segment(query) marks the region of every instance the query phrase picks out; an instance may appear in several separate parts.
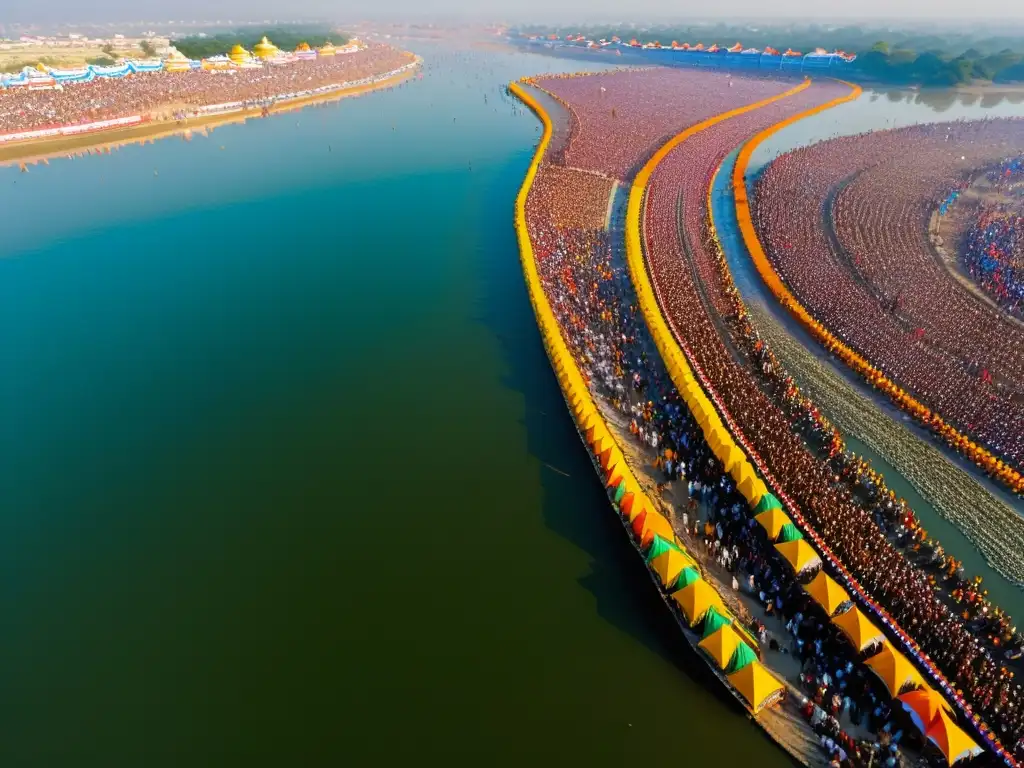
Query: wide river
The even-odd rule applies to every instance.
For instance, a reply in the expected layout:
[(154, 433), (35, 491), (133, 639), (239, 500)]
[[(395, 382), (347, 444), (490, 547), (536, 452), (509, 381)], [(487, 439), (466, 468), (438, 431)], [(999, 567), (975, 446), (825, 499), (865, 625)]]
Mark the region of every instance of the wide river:
[(711, 686), (681, 644), (605, 500), (575, 433), (542, 350), (523, 286), (511, 223), (513, 201), (539, 133), (537, 120), (502, 97), (505, 82), (524, 73), (580, 69), (582, 64), (530, 55), (412, 45), (427, 61), (423, 76), (395, 90), (216, 130), (211, 136), (169, 140), (19, 172), (0, 169), (0, 530), (0, 759), (11, 766), (175, 766), (371, 764), (407, 758), (635, 765), (664, 759), (780, 767), (788, 762)]

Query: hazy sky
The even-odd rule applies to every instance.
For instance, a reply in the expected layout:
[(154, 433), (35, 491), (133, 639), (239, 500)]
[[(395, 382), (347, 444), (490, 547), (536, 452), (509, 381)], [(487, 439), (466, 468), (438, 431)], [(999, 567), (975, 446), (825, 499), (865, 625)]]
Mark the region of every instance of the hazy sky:
[(719, 17), (763, 18), (777, 16), (825, 19), (872, 18), (936, 20), (953, 18), (1024, 19), (1024, 2), (1017, 0), (773, 0), (720, 0), (711, 4), (660, 0), (360, 0), (179, 0), (87, 0), (47, 0), (41, 3), (7, 2), (0, 4), (0, 24), (38, 20), (48, 22), (153, 19), (255, 19), (260, 16), (305, 15), (358, 18), (383, 15), (415, 15), (469, 13), (477, 17), (523, 19), (557, 16), (582, 20), (630, 19), (640, 21), (651, 18), (706, 16), (711, 10)]

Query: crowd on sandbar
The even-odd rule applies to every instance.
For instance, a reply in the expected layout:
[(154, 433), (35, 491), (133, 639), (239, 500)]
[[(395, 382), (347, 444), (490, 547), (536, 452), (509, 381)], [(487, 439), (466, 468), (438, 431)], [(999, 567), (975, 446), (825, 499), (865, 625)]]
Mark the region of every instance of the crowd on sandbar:
[(0, 89), (0, 133), (9, 133), (137, 115), (165, 119), (184, 116), (201, 107), (226, 103), (242, 102), (253, 105), (265, 105), (277, 97), (327, 86), (358, 81), (392, 71), (413, 61), (412, 55), (384, 45), (370, 44), (363, 49), (350, 54), (299, 61), (283, 66), (265, 65), (261, 68), (231, 70), (222, 72), (199, 69), (183, 72), (140, 73), (117, 79), (99, 78), (91, 82), (71, 85), (59, 90)]
[[(927, 423), (941, 433), (944, 419), (1017, 469), (1024, 467), (1024, 330), (957, 283), (936, 257), (928, 233), (928, 219), (979, 166), (991, 164), (1024, 147), (1024, 120), (995, 120), (924, 125), (830, 140), (783, 155), (771, 163), (757, 181), (753, 209), (754, 223), (771, 263), (807, 310), (841, 340), (934, 412), (925, 414)], [(988, 471), (1000, 472), (997, 461)]]

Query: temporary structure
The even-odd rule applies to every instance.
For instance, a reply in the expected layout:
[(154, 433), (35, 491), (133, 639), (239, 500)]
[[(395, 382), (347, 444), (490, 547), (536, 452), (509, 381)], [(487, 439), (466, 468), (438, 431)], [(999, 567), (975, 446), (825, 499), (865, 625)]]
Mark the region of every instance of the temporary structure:
[(739, 645), (745, 645), (733, 628), (726, 624), (700, 641), (699, 646), (705, 652), (715, 661), (719, 668), (725, 670)]
[(788, 542), (803, 538), (803, 534), (799, 530), (793, 523), (787, 523), (781, 529), (778, 537), (778, 541), (783, 542)]
[(697, 568), (692, 566), (683, 569), (680, 573), (676, 581), (675, 590), (680, 590), (699, 580), (701, 576)]
[(703, 630), (702, 634), (705, 639), (723, 627), (728, 626), (732, 624), (732, 620), (727, 613), (719, 612), (716, 608), (712, 607), (706, 612), (703, 622)]
[(924, 685), (922, 677), (907, 658), (893, 648), (887, 641), (879, 653), (866, 660), (866, 663), (882, 681), (894, 698), (906, 687), (911, 686), (920, 687)]
[(821, 564), (820, 558), (811, 546), (803, 538), (791, 541), (778, 543), (774, 547), (798, 574)]
[(982, 750), (953, 720), (944, 710), (940, 710), (936, 719), (926, 733), (927, 738), (936, 745), (945, 757), (948, 765), (951, 766), (960, 760), (972, 757), (980, 754)]
[(755, 516), (755, 520), (763, 527), (772, 541), (777, 539), (782, 529), (785, 525), (792, 524), (792, 521), (780, 507), (776, 507), (765, 511)]
[(759, 500), (754, 510), (756, 515), (771, 509), (781, 508), (781, 504), (777, 498), (771, 493), (767, 491)]
[(868, 620), (855, 605), (849, 610), (832, 618), (833, 623), (845, 634), (857, 651), (862, 651), (874, 644), (884, 640), (884, 633)]
[(709, 609), (713, 607), (720, 613), (724, 613), (726, 609), (718, 593), (704, 580), (700, 579), (672, 594), (673, 598), (680, 607), (691, 628), (704, 618)]
[(651, 561), (650, 565), (652, 570), (657, 574), (663, 586), (669, 587), (674, 585), (679, 575), (687, 566), (692, 565), (692, 560), (677, 549), (670, 549)]
[(936, 690), (926, 686), (900, 695), (897, 697), (915, 724), (922, 733), (926, 733), (938, 715), (939, 711), (944, 709), (951, 714), (953, 710), (951, 706)]
[(849, 595), (842, 587), (823, 571), (820, 571), (811, 582), (804, 587), (805, 591), (823, 608), (829, 617), (833, 616), (843, 604), (850, 601)]
[(741, 642), (737, 645), (726, 669), (727, 674), (732, 674), (757, 661), (757, 655), (745, 642)]
[(759, 661), (754, 661), (728, 676), (728, 680), (743, 697), (755, 714), (780, 699), (785, 690), (785, 686), (776, 679)]

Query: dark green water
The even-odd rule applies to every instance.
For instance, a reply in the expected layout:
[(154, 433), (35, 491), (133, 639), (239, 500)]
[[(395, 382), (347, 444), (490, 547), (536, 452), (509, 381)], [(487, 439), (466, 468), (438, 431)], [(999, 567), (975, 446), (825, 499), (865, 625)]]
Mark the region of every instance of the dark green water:
[(210, 139), (173, 140), (20, 173), (0, 170), (0, 425), (0, 763), (12, 766), (171, 766), (388, 764), (407, 757), (509, 763), (527, 759), (622, 766), (657, 760), (720, 759), (727, 739), (729, 764), (784, 765), (783, 757), (702, 679), (612, 515), (569, 420), (539, 341), (522, 282), (511, 224), (512, 203), (539, 132), (535, 120), (500, 99), (501, 86), (513, 76), (577, 64), (521, 55), (423, 49), (427, 76), (395, 91), (219, 130)]

